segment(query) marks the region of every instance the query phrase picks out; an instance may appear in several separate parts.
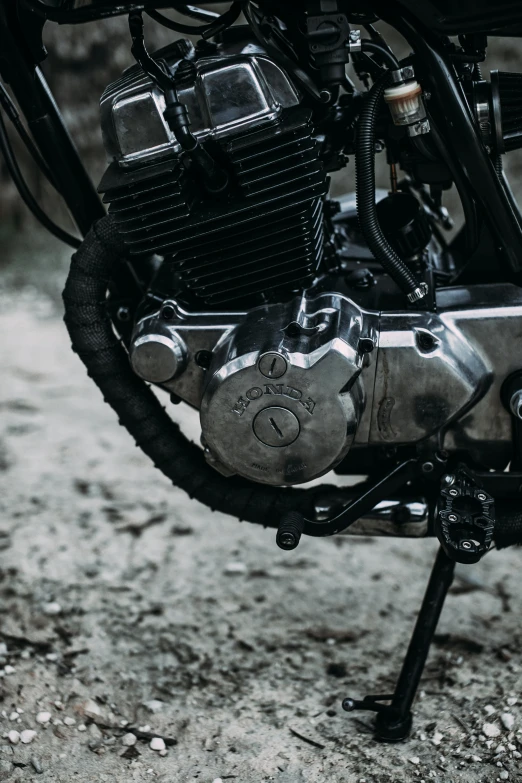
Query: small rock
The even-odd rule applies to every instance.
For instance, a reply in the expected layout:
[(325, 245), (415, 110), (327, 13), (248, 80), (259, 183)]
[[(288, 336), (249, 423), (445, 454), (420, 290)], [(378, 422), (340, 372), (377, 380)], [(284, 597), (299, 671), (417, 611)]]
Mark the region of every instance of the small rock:
[(432, 743), (436, 746), (440, 745), (443, 738), (443, 736), (441, 732), (435, 731), (431, 740)]
[(509, 773), (505, 770), (504, 770), (499, 773), (499, 779), (502, 780), (508, 780), (509, 778)]
[(17, 720), (19, 716), (18, 712), (14, 711), (15, 712), (11, 712), (9, 716), (9, 720), (12, 721)]
[(84, 724), (79, 724), (77, 728), (77, 731), (81, 732), (85, 732), (87, 729), (86, 725)]
[(505, 729), (509, 731), (513, 730), (515, 723), (515, 717), (510, 713), (501, 713), (500, 719)]
[(0, 644), (0, 656), (4, 656), (7, 655), (8, 651), (6, 643), (2, 642)]
[(38, 758), (34, 757), (33, 756), (30, 760), (31, 764), (33, 767), (36, 773), (41, 774), (44, 772), (43, 768)]
[(155, 737), (151, 739), (150, 744), (150, 748), (153, 750), (158, 751), (162, 751), (166, 749), (166, 747), (165, 743), (163, 739), (158, 737)]
[(37, 732), (33, 730), (23, 730), (20, 735), (21, 742), (24, 744), (29, 744), (34, 740), (37, 735)]
[(159, 755), (162, 757), (164, 757), (168, 754), (168, 750), (166, 749), (159, 751)]
[(73, 718), (68, 716), (63, 719), (63, 723), (68, 726), (73, 726), (76, 724), (76, 720)]
[(409, 758), (410, 763), (417, 765), (420, 763), (420, 758), (416, 756)]
[(507, 705), (511, 707), (516, 705), (517, 703), (517, 698), (515, 697), (509, 697), (506, 701)]
[(222, 779), (221, 778), (217, 778), (211, 783), (223, 783)]
[(91, 699), (88, 699), (83, 702), (75, 706), (75, 711), (79, 714), (83, 716), (88, 717), (92, 719), (96, 719), (102, 715), (101, 709), (97, 702)]
[(161, 712), (164, 707), (164, 704), (161, 700), (153, 699), (142, 703), (145, 708), (152, 713), (156, 713)]
[(122, 743), (124, 746), (131, 747), (135, 745), (137, 741), (137, 736), (130, 732), (125, 734), (122, 738)]
[(40, 724), (45, 724), (50, 722), (51, 718), (51, 713), (46, 711), (42, 711), (37, 714), (36, 718), (36, 722)]
[(482, 728), (482, 732), (486, 737), (493, 738), (500, 736), (501, 732), (500, 728), (496, 724), (490, 723), (484, 723)]
[(471, 761), (478, 763), (482, 762), (482, 758), (480, 756), (476, 755), (471, 755)]
[(484, 707), (484, 712), (489, 716), (493, 715), (496, 711), (493, 705), (489, 704)]
[(244, 563), (238, 562), (230, 562), (225, 566), (224, 571), (225, 575), (245, 574), (247, 571), (247, 567)]
[(61, 613), (62, 609), (61, 605), (55, 601), (53, 602), (49, 602), (43, 605), (42, 609), (45, 614), (49, 616), (55, 616)]
[(15, 730), (11, 730), (10, 732), (9, 730), (7, 737), (10, 743), (14, 745), (18, 744), (20, 740), (20, 734), (19, 732)]
[(15, 673), (16, 671), (15, 667), (12, 667), (14, 666), (8, 664), (4, 667), (3, 671), (5, 675), (10, 675)]
[(138, 727), (138, 730), (143, 733), (148, 733), (152, 730), (151, 729), (150, 725), (146, 724), (146, 725)]

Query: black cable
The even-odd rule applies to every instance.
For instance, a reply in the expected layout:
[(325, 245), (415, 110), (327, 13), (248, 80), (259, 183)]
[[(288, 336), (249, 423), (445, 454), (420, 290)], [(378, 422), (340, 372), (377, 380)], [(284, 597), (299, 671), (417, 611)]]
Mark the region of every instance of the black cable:
[[(178, 33), (192, 35), (199, 35), (206, 39), (217, 35), (230, 26), (239, 18), (241, 11), (241, 0), (234, 0), (229, 10), (208, 24), (199, 26), (193, 25), (187, 25), (170, 19), (159, 12), (154, 10), (147, 10), (146, 12), (153, 20)], [(175, 5), (175, 10), (179, 10)]]
[[(250, 0), (243, 0), (243, 12), (248, 23), (257, 39), (266, 50), (269, 55), (285, 70), (290, 73), (302, 88), (316, 101), (322, 104), (325, 103), (320, 91), (307, 73), (293, 60), (280, 49), (273, 39), (269, 39), (264, 35), (260, 25), (256, 18), (254, 9)], [(324, 96), (329, 100), (331, 95)]]
[(357, 210), (360, 226), (369, 248), (377, 260), (381, 263), (385, 270), (412, 302), (424, 297), (427, 293), (424, 286), (419, 283), (385, 237), (378, 220), (375, 196), (375, 128), (378, 110), (385, 90), (390, 80), (390, 75), (387, 70), (374, 84), (370, 92), (366, 94), (357, 127), (356, 154), (356, 188)]
[(361, 44), (361, 49), (363, 53), (377, 55), (381, 60), (383, 65), (390, 70), (399, 70), (400, 66), (399, 62), (391, 50), (385, 45), (373, 40), (367, 39), (362, 39)]
[(59, 192), (59, 189), (51, 171), (26, 129), (21, 120), (15, 105), (4, 86), (0, 81), (0, 104), (35, 162), (52, 186)]
[(220, 14), (213, 11), (199, 8), (190, 5), (182, 4), (178, 4), (177, 2), (172, 4), (172, 8), (186, 16), (190, 17), (203, 22), (209, 23), (219, 18)]
[(0, 150), (4, 156), (7, 168), (22, 199), (38, 221), (51, 233), (59, 239), (77, 250), (81, 246), (82, 242), (65, 231), (58, 226), (49, 218), (36, 201), (29, 189), (24, 179), (11, 146), (3, 118), (0, 114)]

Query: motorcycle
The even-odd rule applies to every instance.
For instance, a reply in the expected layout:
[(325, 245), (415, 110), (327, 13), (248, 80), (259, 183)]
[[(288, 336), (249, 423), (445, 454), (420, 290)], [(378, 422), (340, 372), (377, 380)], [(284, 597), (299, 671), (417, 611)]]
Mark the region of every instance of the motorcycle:
[[(175, 0), (0, 0), (0, 75), (0, 133), (0, 150), (22, 198), (45, 227), (75, 249), (64, 293), (65, 319), (74, 351), (138, 446), (179, 489), (213, 509), (276, 530), (276, 545), (290, 552), (304, 536), (322, 537), (345, 533), (439, 538), (440, 547), (394, 694), (343, 699), (343, 709), (376, 712), (376, 737), (387, 742), (405, 739), (412, 729), (412, 705), (456, 563), (476, 564), (489, 550), (522, 543), (522, 367), (515, 348), (522, 330), (522, 217), (503, 170), (503, 155), (522, 147), (522, 73), (481, 72), (490, 36), (522, 36), (522, 9), (517, 1), (415, 0), (234, 0), (223, 14)], [(46, 23), (75, 24), (128, 14), (130, 48), (136, 62), (100, 96), (101, 128), (110, 163), (96, 193), (39, 67), (45, 56), (41, 33)], [(26, 185), (3, 120), (11, 121), (39, 168), (65, 202), (83, 238), (78, 240), (51, 221)], [(201, 447), (187, 440), (150, 386), (201, 412)], [(329, 195), (330, 175), (345, 168), (355, 158), (356, 195), (335, 199)], [(158, 52), (148, 52), (143, 16), (181, 36)], [(406, 39), (412, 53), (400, 60), (374, 23), (386, 21)], [(465, 219), (456, 233), (443, 196), (455, 185)], [(330, 473), (364, 479), (344, 488), (327, 484), (298, 487)], [(375, 153), (385, 154), (391, 188), (376, 190)], [(174, 9), (192, 23), (172, 19), (163, 9)]]

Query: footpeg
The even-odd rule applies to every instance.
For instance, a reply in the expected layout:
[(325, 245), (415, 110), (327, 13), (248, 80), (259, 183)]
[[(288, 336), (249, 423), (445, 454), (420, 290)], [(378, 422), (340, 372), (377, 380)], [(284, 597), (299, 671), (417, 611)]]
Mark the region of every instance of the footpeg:
[(443, 476), (443, 487), (440, 494), (439, 509), (436, 521), (436, 534), (447, 556), (456, 562), (470, 564), (478, 562), (488, 550), (492, 542), (495, 523), (494, 498), (477, 485), (473, 477), (461, 469), (454, 475)]

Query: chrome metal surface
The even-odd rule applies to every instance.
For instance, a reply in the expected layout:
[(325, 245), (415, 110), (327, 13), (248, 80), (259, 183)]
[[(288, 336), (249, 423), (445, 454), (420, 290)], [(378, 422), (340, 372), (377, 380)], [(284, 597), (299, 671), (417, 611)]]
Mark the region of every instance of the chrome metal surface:
[(412, 303), (419, 301), (427, 295), (428, 291), (428, 287), (426, 283), (421, 283), (419, 286), (407, 295), (408, 300)]
[[(287, 305), (271, 305), (245, 313), (188, 313), (172, 299), (163, 304), (174, 315), (166, 322), (159, 311), (142, 318), (135, 329), (133, 343), (148, 334), (181, 339), (186, 347), (186, 368), (161, 386), (200, 410), (208, 458), (220, 471), (240, 473), (262, 483), (295, 484), (326, 472), (345, 455), (350, 446), (414, 444), (438, 433), (439, 447), (451, 452), (465, 450), (485, 466), (504, 469), (511, 456), (512, 416), (501, 404), (500, 391), (505, 378), (521, 368), (516, 346), (522, 332), (522, 293), (512, 285), (490, 285), (439, 290), (436, 313), (416, 312), (377, 313), (362, 310), (350, 300), (337, 294), (325, 294), (314, 299), (300, 298)], [(259, 411), (281, 408), (291, 412), (299, 422), (299, 434), (294, 440), (293, 419), (280, 411), (253, 425)], [(371, 338), (377, 347), (370, 355), (359, 352), (359, 338)], [(201, 360), (202, 352), (212, 358), (211, 367)]]
[(144, 335), (133, 342), (130, 358), (132, 366), (135, 372), (146, 381), (154, 383), (164, 383), (175, 377), (184, 370), (186, 362), (186, 347), (182, 339), (174, 333), (168, 336), (159, 334)]
[[(334, 294), (325, 294), (314, 299), (298, 298), (289, 304), (266, 306), (252, 310), (238, 328), (227, 335), (216, 349), (201, 404), (201, 425), (206, 444), (215, 458), (240, 475), (264, 484), (287, 485), (303, 483), (326, 473), (345, 456), (353, 440), (365, 405), (364, 372), (368, 356), (359, 352), (359, 340), (364, 337), (376, 339), (377, 315), (364, 312), (348, 299)], [(266, 371), (271, 367), (266, 355), (271, 354), (278, 372), (284, 371), (277, 380), (267, 382)]]
[(349, 36), (349, 41), (347, 47), (350, 53), (357, 53), (362, 51), (362, 47), (361, 30), (357, 29), (351, 29)]
[(514, 416), (519, 419), (522, 419), (522, 391), (517, 391), (512, 395), (510, 402), (510, 408)]
[[(363, 516), (355, 523), (343, 531), (342, 535), (369, 536), (385, 536), (419, 538), (426, 537), (428, 533), (429, 519), (429, 511), (427, 503), (423, 498), (404, 501), (392, 500), (381, 501), (369, 514)], [(347, 494), (340, 491), (323, 496), (315, 502), (315, 519), (320, 522), (328, 519), (348, 504)]]
[(415, 71), (413, 66), (410, 65), (390, 72), (390, 79), (391, 83), (398, 84), (409, 81), (415, 78)]
[(414, 137), (422, 135), (429, 133), (431, 129), (429, 119), (424, 119), (420, 121), (411, 125), (407, 126), (407, 132), (410, 137)]
[[(211, 137), (218, 139), (275, 121), (280, 115), (283, 109), (298, 105), (300, 101), (299, 94), (285, 73), (268, 57), (258, 53), (249, 53), (202, 58), (195, 62), (196, 78), (192, 84), (181, 83), (178, 91), (179, 99), (187, 108), (193, 134), (201, 140)], [(134, 67), (105, 89), (100, 104), (102, 133), (109, 161), (118, 161), (121, 166), (132, 166), (169, 155), (178, 154), (181, 150), (163, 115), (165, 110), (165, 99), (163, 93), (142, 70)], [(166, 57), (167, 63), (173, 70), (180, 60)]]

